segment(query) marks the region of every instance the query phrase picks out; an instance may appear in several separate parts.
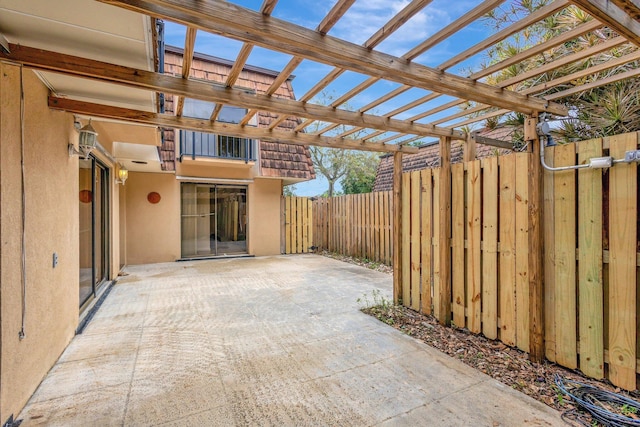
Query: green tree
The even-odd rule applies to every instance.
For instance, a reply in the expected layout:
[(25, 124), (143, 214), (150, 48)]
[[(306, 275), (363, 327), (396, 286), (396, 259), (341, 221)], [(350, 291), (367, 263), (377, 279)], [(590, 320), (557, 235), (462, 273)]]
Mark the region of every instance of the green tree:
[(313, 146), (309, 148), (314, 167), (317, 173), (325, 177), (329, 183), (329, 187), (327, 193), (328, 197), (333, 197), (335, 184), (346, 175), (348, 169), (352, 161), (353, 153), (348, 150)]
[[(365, 192), (366, 188), (372, 188), (378, 161), (372, 166), (377, 157), (375, 154), (360, 151), (313, 146), (309, 148), (314, 167), (317, 173), (327, 179), (329, 186), (328, 191), (322, 196), (332, 197), (336, 195), (335, 185), (341, 180), (344, 188), (345, 180), (350, 191), (345, 190), (345, 194)], [(314, 99), (315, 103), (323, 105), (332, 105), (335, 99), (335, 95), (323, 91)], [(321, 134), (326, 123), (316, 121), (305, 129), (308, 133)], [(327, 135), (339, 135), (351, 129), (345, 125), (333, 126)], [(350, 139), (358, 139), (363, 137), (365, 130), (360, 130), (344, 137)], [(338, 107), (348, 110), (354, 110), (347, 102)]]
[(368, 193), (372, 191), (375, 181), (377, 170), (380, 161), (379, 154), (367, 152), (358, 152), (353, 154), (350, 164), (342, 181), (342, 187), (345, 194), (353, 194)]
[(297, 189), (295, 184), (291, 184), (283, 187), (283, 195), (286, 196), (296, 196), (295, 192), (296, 192)]

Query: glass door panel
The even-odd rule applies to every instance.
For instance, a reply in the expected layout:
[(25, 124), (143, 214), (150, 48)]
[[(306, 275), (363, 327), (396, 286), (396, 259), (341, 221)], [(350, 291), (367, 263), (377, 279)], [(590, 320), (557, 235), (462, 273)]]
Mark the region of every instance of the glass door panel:
[(96, 292), (100, 285), (106, 280), (109, 262), (108, 217), (108, 170), (91, 157), (87, 159), (79, 159), (79, 295), (79, 305), (83, 306)]
[(202, 184), (183, 183), (181, 189), (181, 242), (182, 258), (246, 253), (246, 187), (238, 187)]
[(92, 161), (88, 160), (80, 159), (79, 164), (79, 271), (79, 302), (81, 306), (91, 295), (93, 291), (93, 226), (93, 182), (92, 178), (93, 174)]
[(247, 226), (246, 219), (246, 187), (217, 186), (216, 204), (217, 208), (217, 255), (236, 254), (247, 253), (246, 240), (246, 231)]

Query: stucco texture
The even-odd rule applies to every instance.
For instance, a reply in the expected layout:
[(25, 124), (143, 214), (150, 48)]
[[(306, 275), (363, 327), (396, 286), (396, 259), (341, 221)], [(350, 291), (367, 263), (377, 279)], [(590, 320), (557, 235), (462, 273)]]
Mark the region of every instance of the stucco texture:
[[(48, 89), (39, 81), (32, 71), (8, 64), (0, 64), (0, 240), (0, 306), (1, 310), (0, 385), (0, 419), (2, 423), (12, 414), (17, 414), (72, 338), (78, 321), (78, 157), (69, 158), (67, 146), (75, 137), (72, 115), (49, 110), (47, 106)], [(21, 241), (22, 233), (21, 140), (24, 140), (25, 200), (26, 303), (25, 318), (25, 338), (20, 340), (18, 334), (21, 329), (22, 305)], [(20, 77), (22, 72), (24, 92), (24, 126), (21, 126)], [(56, 252), (59, 264), (53, 268), (52, 257)], [(24, 128), (24, 139), (20, 136)]]
[[(173, 261), (180, 258), (180, 187), (173, 174), (138, 173), (132, 172), (121, 191), (125, 191), (126, 209), (126, 228), (125, 232), (126, 244), (126, 258), (125, 263), (129, 265)], [(155, 204), (149, 202), (147, 197), (150, 192), (157, 192), (161, 198), (159, 202)]]

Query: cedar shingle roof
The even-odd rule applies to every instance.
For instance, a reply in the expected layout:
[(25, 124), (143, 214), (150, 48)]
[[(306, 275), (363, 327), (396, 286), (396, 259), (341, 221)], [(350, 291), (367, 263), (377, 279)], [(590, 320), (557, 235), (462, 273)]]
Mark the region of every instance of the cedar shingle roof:
[[(308, 147), (290, 144), (258, 141), (261, 172), (261, 176), (301, 179), (306, 181), (316, 177)], [(224, 83), (233, 63), (223, 59), (196, 53), (193, 59), (190, 77), (220, 83)], [(245, 66), (236, 82), (236, 86), (242, 87), (253, 90), (257, 93), (266, 93), (278, 73), (258, 67), (250, 66)], [(175, 170), (175, 132), (172, 128), (164, 131), (164, 142), (160, 150), (160, 156), (163, 163), (163, 170)], [(182, 59), (183, 49), (167, 46), (165, 50), (165, 73), (180, 76), (182, 72)], [(272, 96), (280, 98), (295, 99), (291, 79), (287, 79)], [(267, 127), (275, 117), (267, 112), (258, 112), (257, 117), (258, 127)], [(279, 124), (276, 129), (292, 129), (298, 125), (298, 119), (290, 118)], [(165, 102), (165, 111), (169, 113), (174, 111), (174, 101), (172, 95), (166, 95)]]
[[(440, 160), (438, 143), (421, 146), (416, 154), (403, 154), (403, 172), (408, 172), (430, 168), (435, 168), (439, 166)], [(377, 171), (373, 191), (390, 191), (393, 187), (393, 156), (389, 154), (382, 156)], [(511, 153), (511, 150), (503, 149), (481, 144), (477, 144), (476, 149), (476, 157), (480, 158)], [(451, 148), (451, 163), (457, 163), (463, 161), (463, 152), (464, 142), (460, 141), (453, 141)]]

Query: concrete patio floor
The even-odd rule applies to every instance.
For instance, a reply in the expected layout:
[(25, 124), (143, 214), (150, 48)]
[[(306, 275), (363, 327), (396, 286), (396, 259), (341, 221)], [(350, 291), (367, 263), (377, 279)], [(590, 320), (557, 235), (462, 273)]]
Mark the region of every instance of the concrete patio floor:
[(390, 299), (392, 280), (389, 275), (315, 255), (300, 255), (172, 263), (127, 267), (128, 276), (121, 278), (82, 335), (76, 336), (20, 414), (24, 426), (144, 426), (148, 425), (223, 426), (265, 425), (356, 426), (400, 425), (443, 426), (541, 426), (564, 425), (558, 412), (516, 391), (359, 311), (357, 299), (377, 288)]

